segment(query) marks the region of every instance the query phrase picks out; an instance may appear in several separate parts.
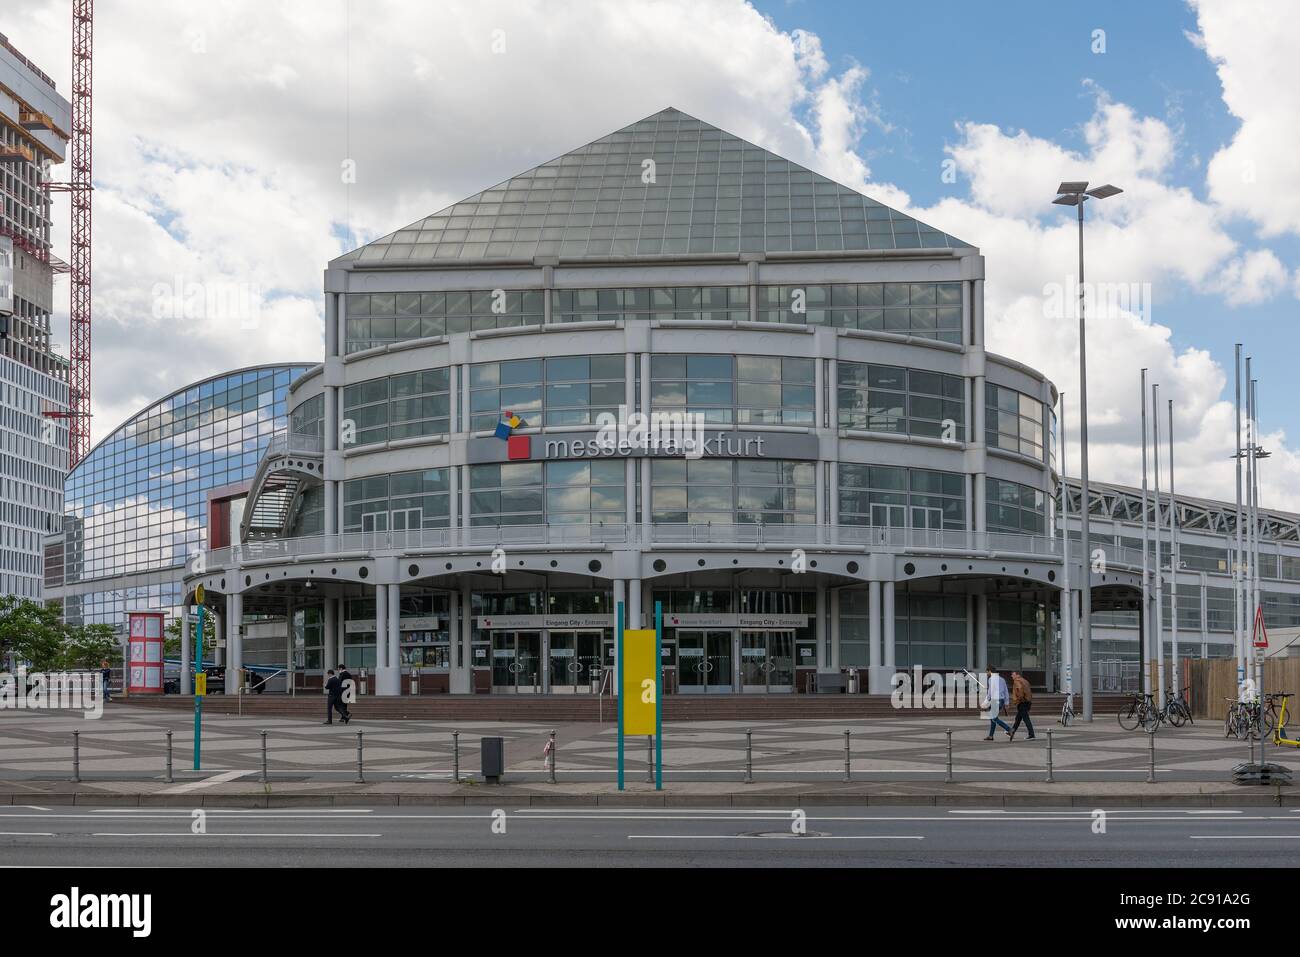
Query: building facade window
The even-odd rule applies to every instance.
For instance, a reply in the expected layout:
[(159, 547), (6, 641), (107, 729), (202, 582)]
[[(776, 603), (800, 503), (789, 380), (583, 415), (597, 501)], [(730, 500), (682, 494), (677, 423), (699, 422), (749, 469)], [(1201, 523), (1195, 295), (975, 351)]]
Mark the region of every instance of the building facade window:
[(1044, 605), (1033, 602), (989, 599), (987, 603), (988, 622), (987, 627), (988, 661), (991, 666), (1002, 671), (1042, 670), (1045, 660), (1046, 612)]
[(986, 527), (989, 532), (1019, 533), (1041, 535), (1045, 533), (1047, 526), (1046, 498), (1042, 490), (987, 476), (986, 483)]
[(777, 286), (759, 286), (758, 317), (760, 321), (795, 323), (884, 332), (961, 344), (962, 340), (962, 292), (960, 282), (940, 283), (889, 283)]
[(651, 462), (651, 513), (654, 524), (810, 524), (816, 521), (814, 463), (776, 460), (657, 459)]
[(345, 444), (362, 446), (380, 442), (447, 434), (449, 429), (450, 397), (450, 370), (444, 367), (365, 381), (347, 386), (343, 391), (343, 427), (341, 431)]
[(429, 470), (397, 473), (352, 480), (343, 483), (344, 514), (342, 531), (347, 532), (370, 532), (405, 531), (448, 527), (450, 514), (449, 475), (446, 467)]
[(967, 602), (964, 595), (936, 595), (900, 592), (895, 597), (895, 662), (900, 668), (918, 666), (928, 669), (957, 669), (967, 665)]
[(323, 438), (324, 416), (324, 394), (306, 400), (295, 408), (290, 414), (290, 422), (289, 431), (291, 435), (306, 436), (311, 436), (319, 439)]
[(552, 322), (642, 320), (749, 321), (749, 290), (747, 286), (671, 287), (576, 289), (554, 290), (552, 294)]
[(813, 426), (815, 412), (814, 359), (755, 356), (659, 354), (651, 357), (651, 410), (657, 412), (686, 412), (702, 414), (706, 423), (713, 425), (774, 425)]
[(985, 395), (986, 410), (985, 441), (988, 446), (1019, 453), (1042, 461), (1044, 450), (1044, 405), (1040, 400), (1008, 388), (986, 382)]
[(961, 441), (965, 441), (965, 381), (963, 377), (906, 368), (840, 360), (837, 364), (838, 422), (840, 428), (906, 434)]
[(474, 291), (346, 294), (345, 350), (350, 353), (399, 341), (441, 336), (480, 330), (542, 324), (544, 311), (542, 290), (478, 290)]
[(965, 530), (967, 526), (965, 499), (965, 478), (962, 474), (891, 466), (879, 466), (841, 463), (839, 467), (839, 524), (877, 527), (906, 527), (932, 529)]
[(549, 357), (473, 364), (470, 371), (470, 427), (472, 431), (493, 431), (505, 412), (512, 412), (523, 420), (521, 428), (596, 425), (600, 413), (616, 414), (619, 405), (626, 402), (624, 353), (604, 355)]
[(625, 463), (621, 460), (595, 460), (509, 463), (472, 466), (470, 470), (471, 493), (470, 500), (471, 524), (477, 526), (557, 524), (618, 524), (626, 521)]

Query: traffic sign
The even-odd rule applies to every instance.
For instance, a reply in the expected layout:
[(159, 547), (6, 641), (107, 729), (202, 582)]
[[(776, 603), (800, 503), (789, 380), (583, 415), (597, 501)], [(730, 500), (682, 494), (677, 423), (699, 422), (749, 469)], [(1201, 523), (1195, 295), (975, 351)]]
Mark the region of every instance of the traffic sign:
[(1254, 647), (1264, 649), (1268, 648), (1268, 638), (1262, 608), (1262, 606), (1258, 606), (1255, 617), (1252, 631)]
[(206, 695), (206, 687), (207, 677), (206, 673), (202, 671), (197, 671), (194, 676), (194, 693), (197, 697)]
[(205, 590), (203, 585), (199, 584), (196, 589), (195, 594), (195, 600), (197, 604), (203, 604), (205, 601)]

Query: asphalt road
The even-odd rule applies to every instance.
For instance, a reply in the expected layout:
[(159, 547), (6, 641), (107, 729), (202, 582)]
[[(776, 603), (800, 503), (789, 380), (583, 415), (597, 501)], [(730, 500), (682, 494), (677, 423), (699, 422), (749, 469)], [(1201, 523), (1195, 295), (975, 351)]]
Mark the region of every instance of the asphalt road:
[(441, 866), (510, 867), (521, 866), (900, 867), (923, 866), (1171, 867), (1294, 866), (1300, 847), (1300, 809), (1119, 809), (1100, 812), (1084, 809), (809, 808), (801, 820), (806, 833), (795, 835), (796, 809), (533, 808), (496, 811), (492, 808), (206, 809), (199, 834), (194, 810), (16, 806), (0, 808), (0, 866)]

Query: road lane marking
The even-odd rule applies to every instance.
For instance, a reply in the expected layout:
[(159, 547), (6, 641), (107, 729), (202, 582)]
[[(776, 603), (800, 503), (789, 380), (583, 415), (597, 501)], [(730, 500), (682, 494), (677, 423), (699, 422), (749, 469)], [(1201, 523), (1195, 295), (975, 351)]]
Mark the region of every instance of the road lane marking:
[(220, 837), (283, 838), (290, 837), (335, 839), (336, 838), (379, 838), (383, 835), (379, 833), (322, 833), (300, 832), (231, 832), (194, 834), (188, 831), (175, 833), (169, 832), (92, 832), (91, 837), (150, 837), (165, 838)]
[(249, 770), (234, 770), (224, 772), (203, 780), (190, 782), (166, 789), (159, 793), (165, 794), (178, 794), (187, 793), (221, 783), (226, 783), (255, 772)]
[(628, 835), (629, 840), (772, 840), (795, 839), (801, 841), (832, 840), (924, 840), (924, 836), (916, 835), (797, 835), (793, 834), (787, 835)]
[(0, 832), (0, 836), (35, 836), (52, 837), (54, 836), (52, 832)]
[(1189, 835), (1190, 839), (1197, 840), (1199, 839), (1206, 840), (1283, 840), (1300, 839), (1300, 834), (1282, 834), (1280, 835)]

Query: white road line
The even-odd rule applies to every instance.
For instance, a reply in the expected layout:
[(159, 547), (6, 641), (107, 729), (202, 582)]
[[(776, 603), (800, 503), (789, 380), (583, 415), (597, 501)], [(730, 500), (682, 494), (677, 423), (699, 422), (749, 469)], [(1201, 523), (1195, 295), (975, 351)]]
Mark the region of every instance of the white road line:
[[(272, 810), (251, 808), (247, 809), (229, 808), (204, 808), (209, 815), (218, 814), (224, 815), (265, 814), (288, 815), (372, 814), (373, 808), (285, 808)], [(191, 815), (191, 809), (181, 808), (93, 808), (88, 811), (94, 814), (173, 814), (187, 816)]]
[(1300, 839), (1300, 834), (1286, 834), (1284, 835), (1189, 835), (1190, 839), (1197, 840), (1199, 839), (1206, 840), (1285, 840)]
[(281, 838), (293, 837), (310, 838), (378, 838), (383, 836), (379, 833), (319, 833), (297, 832), (230, 832), (194, 834), (190, 832), (171, 833), (163, 832), (94, 832), (90, 836), (99, 837), (156, 837), (161, 838), (228, 837)]
[(916, 835), (812, 835), (791, 835), (667, 835), (628, 835), (629, 840), (780, 840), (787, 838), (802, 841), (829, 840), (924, 840), (924, 836)]
[(51, 837), (54, 835), (50, 832), (0, 832), (0, 836), (36, 836)]
[(165, 794), (176, 794), (187, 793), (214, 785), (231, 781), (254, 772), (250, 771), (235, 770), (221, 773), (203, 780), (190, 782), (166, 789), (159, 793)]

